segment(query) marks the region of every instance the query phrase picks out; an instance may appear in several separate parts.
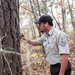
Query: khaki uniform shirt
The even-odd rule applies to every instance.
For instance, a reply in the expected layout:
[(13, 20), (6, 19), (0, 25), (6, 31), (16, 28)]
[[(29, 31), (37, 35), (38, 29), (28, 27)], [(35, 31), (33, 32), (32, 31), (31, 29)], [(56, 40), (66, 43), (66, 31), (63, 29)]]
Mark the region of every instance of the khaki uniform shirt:
[(54, 65), (52, 64), (60, 63), (61, 59), (61, 54), (69, 54), (69, 49), (67, 37), (65, 33), (61, 31), (54, 28), (54, 25), (49, 32), (48, 34), (44, 33), (40, 38), (36, 40), (36, 43), (39, 45), (43, 45), (44, 47), (45, 53), (47, 54), (46, 59), (49, 63), (49, 64)]

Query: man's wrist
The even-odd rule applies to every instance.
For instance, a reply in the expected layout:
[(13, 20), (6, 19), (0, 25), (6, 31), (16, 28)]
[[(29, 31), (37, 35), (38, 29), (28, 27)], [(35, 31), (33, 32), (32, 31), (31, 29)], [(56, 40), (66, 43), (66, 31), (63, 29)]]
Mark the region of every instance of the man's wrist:
[(59, 75), (64, 75), (64, 72), (61, 72), (60, 70)]
[(64, 75), (64, 73), (59, 73), (59, 75)]
[(28, 43), (29, 39), (24, 40)]

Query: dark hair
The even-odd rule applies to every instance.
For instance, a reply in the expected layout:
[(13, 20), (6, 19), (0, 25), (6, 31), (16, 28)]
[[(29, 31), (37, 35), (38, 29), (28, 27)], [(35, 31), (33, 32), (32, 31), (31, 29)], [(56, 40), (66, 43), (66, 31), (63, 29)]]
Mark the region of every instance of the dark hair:
[(39, 18), (40, 19), (35, 22), (37, 24), (44, 23), (44, 25), (47, 21), (50, 26), (53, 26), (53, 20), (51, 16), (49, 15), (43, 15)]

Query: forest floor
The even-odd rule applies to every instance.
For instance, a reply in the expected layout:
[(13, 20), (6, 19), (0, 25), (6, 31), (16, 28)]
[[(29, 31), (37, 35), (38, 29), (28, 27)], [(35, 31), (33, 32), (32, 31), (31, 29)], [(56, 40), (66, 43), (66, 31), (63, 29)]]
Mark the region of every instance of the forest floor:
[(75, 75), (75, 44), (71, 41), (69, 42), (70, 52), (70, 60), (72, 68), (72, 70), (71, 75)]
[[(22, 63), (23, 67), (25, 66), (25, 68), (23, 68), (23, 75), (50, 75), (49, 64), (47, 63), (47, 61), (44, 61), (43, 63), (42, 62), (44, 60), (44, 57), (42, 57), (42, 50), (36, 48), (34, 48), (31, 50), (30, 57), (28, 58), (28, 57), (26, 57), (26, 60), (25, 57), (22, 57), (22, 62), (24, 62)], [(69, 57), (70, 58), (71, 66), (72, 66), (72, 72), (71, 72), (71, 75), (75, 75), (75, 44), (73, 43), (73, 41), (69, 41), (69, 47), (70, 47), (70, 56)], [(34, 60), (34, 58), (37, 58), (37, 57), (39, 58), (38, 60), (34, 61), (34, 63), (30, 65), (26, 65), (32, 62), (32, 60)], [(24, 52), (24, 50), (23, 51), (21, 51), (22, 53), (26, 53), (26, 52)], [(30, 46), (32, 48), (31, 46)], [(27, 55), (26, 55), (27, 56)], [(27, 66), (27, 67), (26, 67)]]

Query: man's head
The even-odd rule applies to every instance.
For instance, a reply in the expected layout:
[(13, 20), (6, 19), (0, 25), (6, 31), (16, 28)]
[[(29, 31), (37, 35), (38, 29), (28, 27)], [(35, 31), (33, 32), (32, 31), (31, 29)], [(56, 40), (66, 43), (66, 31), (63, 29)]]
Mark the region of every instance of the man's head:
[(49, 15), (43, 15), (38, 19), (40, 20), (35, 21), (35, 25), (36, 24), (44, 23), (44, 25), (47, 21), (50, 26), (53, 26), (53, 20), (51, 16)]
[(36, 21), (35, 24), (39, 24), (39, 28), (41, 32), (48, 32), (53, 25), (53, 20), (51, 16), (49, 15), (43, 15), (39, 18), (40, 19)]

